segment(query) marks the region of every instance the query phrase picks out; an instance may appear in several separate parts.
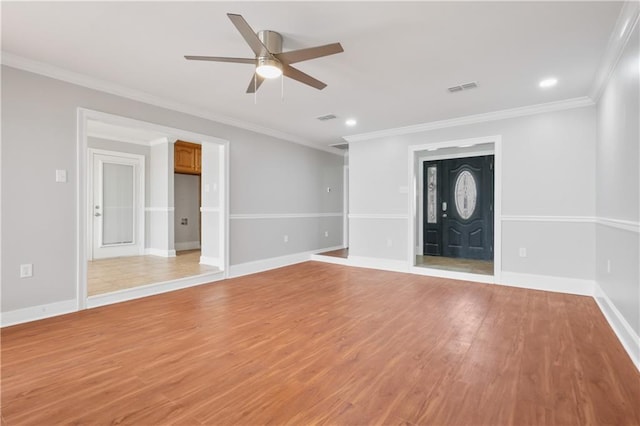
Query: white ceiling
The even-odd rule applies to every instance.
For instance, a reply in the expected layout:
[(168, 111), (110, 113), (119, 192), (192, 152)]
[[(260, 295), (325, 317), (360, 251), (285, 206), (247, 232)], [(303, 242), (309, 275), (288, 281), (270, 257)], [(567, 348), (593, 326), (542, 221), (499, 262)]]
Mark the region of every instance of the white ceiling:
[[(617, 2), (199, 2), (2, 2), (2, 51), (142, 91), (170, 101), (209, 111), (214, 116), (223, 116), (286, 133), (293, 137), (323, 146), (340, 142), (344, 136), (578, 97), (588, 95), (623, 3)], [(251, 51), (225, 14), (229, 12), (242, 14), (254, 30), (271, 29), (284, 35), (284, 51), (341, 41), (346, 52), (301, 63), (295, 66), (329, 85), (322, 92), (285, 78), (283, 102), (280, 81), (266, 81), (257, 93), (257, 103), (245, 91), (252, 74), (252, 65), (185, 61), (184, 54), (221, 56), (252, 57)], [(445, 88), (470, 81), (478, 81), (479, 88), (451, 94)], [(540, 90), (538, 82), (549, 75), (559, 79), (556, 88)], [(314, 117), (334, 113), (339, 119), (321, 123)], [(343, 124), (347, 117), (357, 118), (358, 125), (350, 129)]]

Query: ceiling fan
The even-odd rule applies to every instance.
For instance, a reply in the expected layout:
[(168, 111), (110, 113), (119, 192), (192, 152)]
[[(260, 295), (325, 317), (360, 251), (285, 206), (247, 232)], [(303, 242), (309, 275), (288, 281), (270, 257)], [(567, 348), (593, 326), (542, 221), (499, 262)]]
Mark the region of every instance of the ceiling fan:
[(278, 77), (283, 74), (288, 77), (320, 90), (325, 88), (326, 84), (291, 66), (291, 64), (343, 52), (344, 51), (340, 43), (336, 43), (286, 52), (282, 52), (282, 35), (274, 31), (263, 30), (256, 33), (241, 15), (228, 13), (227, 15), (255, 54), (255, 58), (240, 58), (185, 55), (185, 59), (192, 60), (239, 63), (252, 64), (256, 67), (254, 75), (247, 89), (247, 93), (254, 93), (265, 79)]

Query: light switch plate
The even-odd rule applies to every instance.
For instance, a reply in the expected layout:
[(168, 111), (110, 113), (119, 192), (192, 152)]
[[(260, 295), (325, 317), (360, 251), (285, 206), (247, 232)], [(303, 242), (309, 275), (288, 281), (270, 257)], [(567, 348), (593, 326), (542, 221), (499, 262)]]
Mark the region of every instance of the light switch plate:
[(21, 264), (20, 267), (20, 278), (28, 278), (33, 276), (33, 264)]
[(68, 171), (59, 169), (57, 170), (56, 171), (56, 182), (62, 183), (66, 183), (67, 181), (67, 172)]

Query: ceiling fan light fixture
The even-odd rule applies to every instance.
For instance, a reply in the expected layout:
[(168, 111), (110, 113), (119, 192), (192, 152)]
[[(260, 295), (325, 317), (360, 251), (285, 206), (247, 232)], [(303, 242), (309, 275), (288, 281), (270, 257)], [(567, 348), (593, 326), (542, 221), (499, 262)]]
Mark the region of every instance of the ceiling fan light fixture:
[(267, 79), (271, 79), (276, 78), (282, 75), (282, 64), (278, 60), (270, 58), (258, 58), (258, 61), (256, 69), (256, 73), (262, 77)]

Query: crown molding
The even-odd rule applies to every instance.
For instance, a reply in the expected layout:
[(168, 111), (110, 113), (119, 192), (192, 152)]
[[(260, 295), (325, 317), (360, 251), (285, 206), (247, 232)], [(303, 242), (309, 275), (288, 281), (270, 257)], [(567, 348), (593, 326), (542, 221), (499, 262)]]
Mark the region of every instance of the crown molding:
[(0, 54), (0, 63), (6, 66), (41, 75), (91, 89), (103, 92), (166, 109), (182, 113), (272, 137), (338, 155), (343, 156), (343, 152), (335, 148), (322, 146), (290, 134), (273, 129), (212, 112), (208, 110), (161, 98), (146, 92), (134, 89), (111, 82), (61, 68), (45, 63), (26, 58), (3, 50)]
[(600, 98), (618, 63), (638, 23), (640, 12), (640, 1), (625, 1), (609, 39), (608, 44), (595, 77), (591, 90), (590, 97), (597, 102)]
[(560, 101), (502, 110), (438, 121), (429, 122), (420, 124), (390, 129), (342, 137), (348, 142), (355, 142), (381, 138), (411, 134), (430, 131), (438, 129), (454, 127), (479, 123), (519, 117), (563, 110), (591, 106), (595, 104), (591, 98), (587, 97), (579, 97)]

